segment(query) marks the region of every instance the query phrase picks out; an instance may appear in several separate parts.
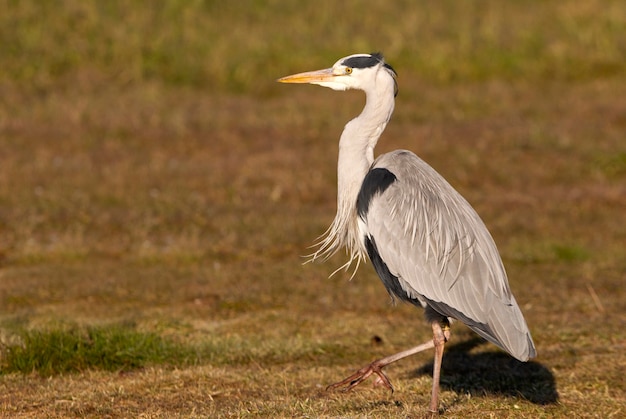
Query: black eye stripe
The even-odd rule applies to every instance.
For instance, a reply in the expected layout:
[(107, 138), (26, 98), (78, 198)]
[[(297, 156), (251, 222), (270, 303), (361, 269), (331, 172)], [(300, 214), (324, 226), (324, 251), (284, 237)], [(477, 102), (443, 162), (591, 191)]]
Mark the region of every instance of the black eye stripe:
[(367, 68), (372, 67), (380, 63), (381, 61), (378, 56), (374, 55), (370, 55), (366, 56), (357, 56), (348, 58), (343, 61), (342, 65), (349, 67), (362, 69), (363, 68)]
[(341, 64), (348, 67), (361, 69), (366, 68), (372, 67), (380, 63), (383, 63), (383, 65), (395, 75), (398, 75), (393, 68), (388, 64), (383, 62), (385, 61), (381, 53), (373, 53), (369, 55), (355, 56), (345, 59)]

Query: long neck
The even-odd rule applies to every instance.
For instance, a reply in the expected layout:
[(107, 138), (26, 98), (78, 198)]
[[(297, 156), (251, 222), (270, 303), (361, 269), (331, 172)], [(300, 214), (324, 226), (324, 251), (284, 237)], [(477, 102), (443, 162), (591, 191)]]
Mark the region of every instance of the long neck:
[(346, 124), (339, 143), (338, 166), (338, 210), (356, 206), (356, 198), (364, 178), (374, 160), (374, 149), (392, 114), (394, 107), (394, 98), (392, 90), (388, 95), (377, 91), (366, 92), (366, 104), (361, 114)]
[(373, 88), (365, 91), (366, 95), (366, 104), (361, 114), (346, 124), (339, 143), (338, 166), (338, 186), (337, 213), (333, 222), (320, 242), (318, 251), (312, 255), (313, 260), (319, 257), (329, 257), (342, 247), (346, 247), (350, 257), (347, 263), (343, 267), (347, 268), (353, 260), (359, 261), (365, 254), (361, 238), (358, 232), (358, 223), (356, 213), (356, 201), (362, 183), (374, 159), (374, 149), (392, 114), (394, 107), (394, 80), (386, 75), (381, 77)]

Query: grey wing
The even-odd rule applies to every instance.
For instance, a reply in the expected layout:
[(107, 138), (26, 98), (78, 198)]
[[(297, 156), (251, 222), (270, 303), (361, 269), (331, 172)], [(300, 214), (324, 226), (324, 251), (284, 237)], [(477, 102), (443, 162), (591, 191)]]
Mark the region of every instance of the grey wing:
[(359, 195), (358, 210), (365, 229), (367, 250), (380, 276), (387, 275), (386, 286), (391, 294), (429, 306), (442, 315), (460, 320), (481, 336), (499, 346), (523, 362), (536, 354), (533, 342), (522, 314), (510, 290), (505, 270), (495, 244), (485, 225), (467, 201), (446, 182), (437, 172), (411, 152), (400, 150), (379, 157), (366, 177)]

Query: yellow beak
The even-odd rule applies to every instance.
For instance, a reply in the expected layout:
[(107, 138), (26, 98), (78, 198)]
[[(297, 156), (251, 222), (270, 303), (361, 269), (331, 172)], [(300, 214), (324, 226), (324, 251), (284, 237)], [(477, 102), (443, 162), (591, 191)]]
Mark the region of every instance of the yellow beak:
[(332, 67), (327, 69), (319, 70), (300, 73), (283, 77), (277, 80), (278, 82), (285, 83), (322, 83), (332, 81), (336, 76), (333, 72)]

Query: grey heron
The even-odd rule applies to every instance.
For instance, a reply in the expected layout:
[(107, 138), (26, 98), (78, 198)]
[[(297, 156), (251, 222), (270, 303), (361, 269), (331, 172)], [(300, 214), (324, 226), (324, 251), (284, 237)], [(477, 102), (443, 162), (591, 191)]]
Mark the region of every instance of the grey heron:
[(445, 342), (450, 338), (450, 322), (454, 319), (461, 321), (479, 335), (503, 349), (519, 360), (525, 361), (537, 355), (534, 344), (523, 315), (510, 289), (505, 269), (495, 243), (483, 222), (468, 202), (434, 169), (409, 150), (397, 150), (374, 158), (374, 149), (392, 114), (398, 89), (396, 73), (380, 53), (350, 55), (340, 59), (331, 68), (295, 74), (278, 79), (281, 83), (309, 83), (337, 90), (359, 89), (365, 92), (366, 102), (363, 112), (346, 124), (339, 141), (337, 214), (312, 257), (325, 259), (345, 247), (350, 258), (344, 267), (368, 257), (391, 297), (424, 308), (426, 317), (432, 328), (434, 338), (421, 345), (375, 361), (344, 380), (331, 385), (329, 389), (351, 389), (373, 374), (378, 376), (380, 382), (393, 391), (391, 383), (382, 370), (386, 365), (426, 349), (434, 348), (433, 383), (429, 412), (438, 413), (439, 379)]

